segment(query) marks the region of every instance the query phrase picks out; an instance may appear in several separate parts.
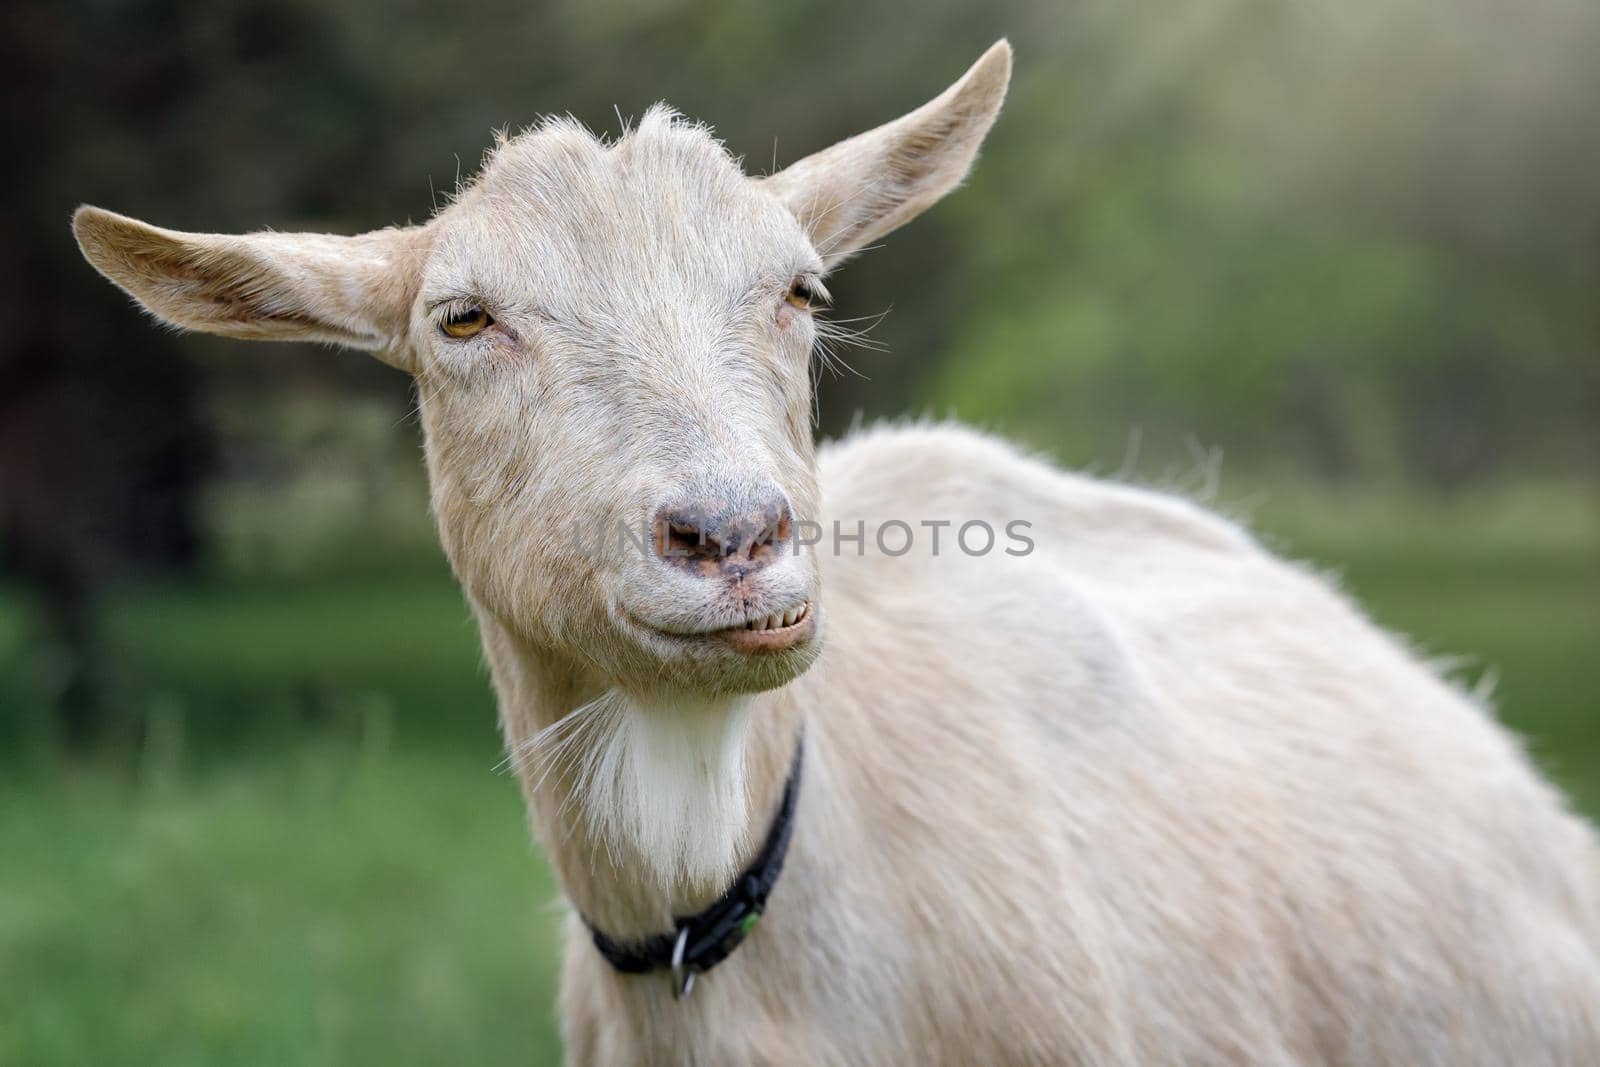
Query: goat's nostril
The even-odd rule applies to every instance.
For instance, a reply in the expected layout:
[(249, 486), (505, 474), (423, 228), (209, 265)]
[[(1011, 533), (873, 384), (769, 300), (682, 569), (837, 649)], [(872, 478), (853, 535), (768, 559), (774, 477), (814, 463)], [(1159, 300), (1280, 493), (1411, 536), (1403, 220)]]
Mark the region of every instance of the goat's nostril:
[(784, 505), (780, 514), (774, 526), (774, 541), (781, 544), (790, 540), (791, 532), (792, 516), (787, 505)]
[(766, 565), (781, 554), (783, 544), (791, 538), (793, 520), (790, 507), (782, 496), (774, 496), (753, 507), (746, 505), (738, 508), (684, 507), (664, 508), (658, 512), (652, 530), (654, 547), (662, 559), (709, 573), (720, 571), (747, 571), (752, 568)]
[(662, 555), (672, 557), (692, 557), (706, 549), (720, 547), (709, 535), (705, 527), (681, 518), (673, 518), (663, 523), (660, 541)]
[(666, 559), (692, 559), (717, 555), (722, 545), (702, 515), (687, 509), (659, 513), (654, 525), (653, 541), (658, 554)]
[(790, 540), (792, 515), (786, 502), (781, 502), (776, 505), (770, 505), (747, 520), (749, 527), (745, 556), (753, 562), (764, 563), (769, 561), (780, 553), (784, 544)]

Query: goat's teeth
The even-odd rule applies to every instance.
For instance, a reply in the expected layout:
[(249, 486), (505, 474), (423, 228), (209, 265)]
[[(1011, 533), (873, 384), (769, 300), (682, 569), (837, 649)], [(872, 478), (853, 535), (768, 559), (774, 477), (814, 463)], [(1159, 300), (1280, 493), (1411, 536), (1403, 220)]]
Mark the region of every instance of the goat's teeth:
[(783, 614), (783, 625), (786, 627), (793, 625), (797, 620), (799, 615), (798, 609), (791, 609)]
[(780, 628), (781, 621), (779, 616), (775, 614), (767, 617), (765, 628), (770, 630)]

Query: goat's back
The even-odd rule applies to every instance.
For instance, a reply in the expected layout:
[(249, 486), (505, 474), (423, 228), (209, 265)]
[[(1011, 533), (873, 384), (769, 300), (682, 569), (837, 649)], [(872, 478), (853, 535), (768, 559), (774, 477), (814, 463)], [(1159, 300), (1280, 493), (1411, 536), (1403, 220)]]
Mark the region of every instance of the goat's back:
[[(869, 987), (898, 1006), (863, 1025), (888, 1050), (933, 1062), (1520, 1064), (1600, 1063), (1600, 888), (1595, 841), (1487, 712), (1370, 623), (1325, 581), (1271, 556), (1235, 525), (1174, 497), (1063, 474), (969, 430), (927, 426), (872, 431), (823, 451), (827, 651), (796, 687), (811, 706), (821, 785), (808, 786), (804, 862), (850, 871), (827, 886), (834, 914), (875, 916), (872, 928), (846, 931), (873, 944), (832, 966), (842, 1014), (856, 1010), (849, 993)], [(1034, 550), (967, 556), (952, 535), (973, 518), (998, 530), (1023, 519)], [(926, 535), (922, 521), (950, 520), (936, 558), (925, 545), (892, 557), (873, 548), (874, 526), (897, 518)], [(866, 519), (866, 550), (830, 544), (833, 518), (851, 532)]]

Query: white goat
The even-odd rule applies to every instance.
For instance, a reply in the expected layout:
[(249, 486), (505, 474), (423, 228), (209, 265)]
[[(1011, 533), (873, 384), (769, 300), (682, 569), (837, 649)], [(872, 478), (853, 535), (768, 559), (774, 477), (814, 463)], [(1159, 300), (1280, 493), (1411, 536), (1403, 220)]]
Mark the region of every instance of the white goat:
[[(1492, 718), (1387, 637), (1325, 583), (1272, 557), (1237, 527), (1176, 498), (1057, 472), (981, 435), (944, 425), (878, 429), (816, 452), (810, 431), (813, 308), (832, 267), (925, 209), (960, 182), (999, 109), (1010, 73), (1004, 41), (929, 105), (760, 180), (747, 178), (708, 131), (658, 107), (612, 145), (563, 120), (499, 143), (474, 183), (426, 225), (354, 236), (181, 234), (85, 206), (73, 226), (88, 260), (167, 323), (236, 337), (325, 340), (367, 349), (417, 377), (438, 530), (480, 623), (508, 740), (540, 835), (572, 904), (561, 1009), (573, 1064), (1600, 1064), (1600, 850)], [(649, 552), (599, 533), (648, 530)], [(985, 539), (977, 519), (1011, 536), (980, 556)]]

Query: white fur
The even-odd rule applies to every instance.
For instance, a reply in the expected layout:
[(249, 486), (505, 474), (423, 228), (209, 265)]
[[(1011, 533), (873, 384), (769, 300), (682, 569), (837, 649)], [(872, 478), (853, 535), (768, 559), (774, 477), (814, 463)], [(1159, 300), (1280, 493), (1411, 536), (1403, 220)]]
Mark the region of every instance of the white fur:
[[(613, 862), (626, 853), (644, 859), (644, 877), (653, 879), (663, 894), (682, 881), (701, 883), (727, 882), (736, 872), (736, 863), (749, 829), (744, 760), (744, 737), (750, 709), (749, 698), (696, 699), (686, 698), (654, 703), (615, 689), (542, 731), (522, 746), (525, 760), (543, 767), (562, 757), (575, 759), (579, 781), (574, 796), (592, 837), (603, 844)], [(569, 753), (540, 751), (559, 739), (574, 736), (573, 721), (584, 723), (578, 731), (583, 742)]]

